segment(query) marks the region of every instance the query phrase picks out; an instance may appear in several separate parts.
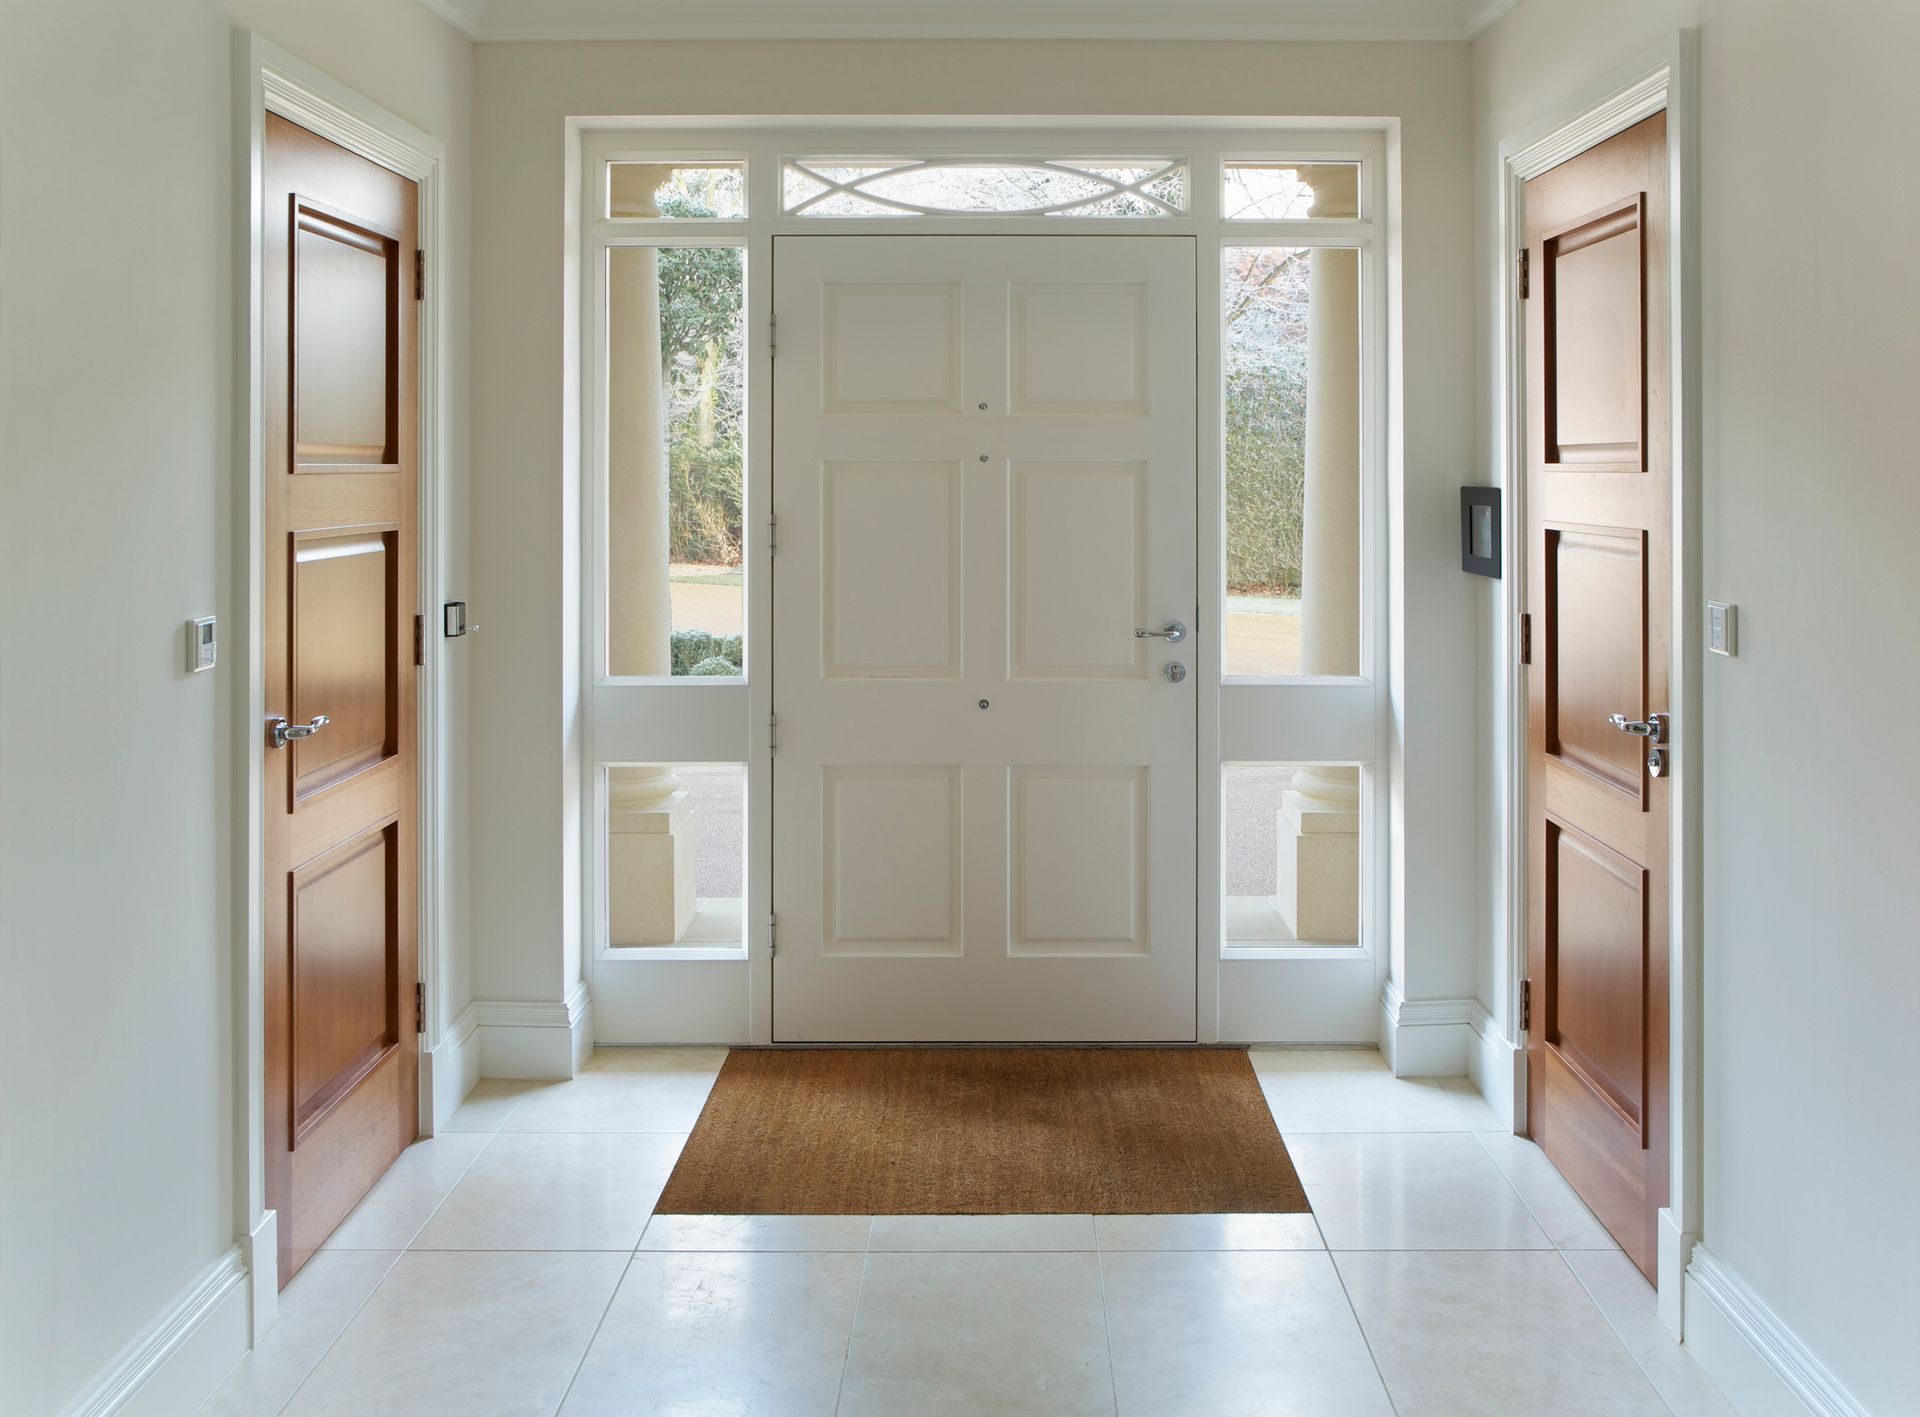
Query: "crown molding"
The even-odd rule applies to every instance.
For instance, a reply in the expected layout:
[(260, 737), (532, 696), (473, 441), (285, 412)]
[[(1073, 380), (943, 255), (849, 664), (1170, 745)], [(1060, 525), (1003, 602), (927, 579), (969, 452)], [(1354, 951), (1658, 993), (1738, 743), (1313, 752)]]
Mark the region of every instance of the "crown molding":
[(418, 0), (425, 8), (473, 40), (483, 42), (898, 40), (1021, 40), (1466, 42), (1511, 10), (1518, 0), (1376, 0), (1365, 16), (1321, 0), (1276, 0), (1254, 7), (1241, 0), (1189, 0), (1179, 20), (1164, 20), (1162, 7), (1123, 3), (1101, 16), (1091, 15), (1087, 3), (1030, 0), (1018, 18), (975, 18), (971, 6), (954, 2), (901, 6), (902, 13), (886, 17), (794, 18), (790, 11), (755, 0), (712, 0), (690, 18), (687, 7), (665, 0)]

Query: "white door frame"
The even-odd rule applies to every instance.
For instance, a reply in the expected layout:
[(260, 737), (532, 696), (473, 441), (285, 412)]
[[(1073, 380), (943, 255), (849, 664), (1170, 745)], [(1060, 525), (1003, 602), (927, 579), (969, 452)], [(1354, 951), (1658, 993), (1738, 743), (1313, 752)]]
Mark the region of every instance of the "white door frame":
[[(566, 193), (572, 229), (564, 254), (567, 401), (573, 430), (566, 474), (580, 509), (577, 550), (577, 689), (585, 731), (570, 740), (579, 848), (566, 854), (577, 883), (582, 970), (591, 993), (595, 1035), (608, 1041), (771, 1043), (771, 968), (765, 912), (771, 884), (771, 822), (749, 832), (745, 948), (612, 950), (605, 947), (604, 822), (593, 780), (601, 762), (745, 761), (749, 795), (770, 790), (771, 676), (764, 671), (773, 615), (763, 552), (752, 545), (770, 498), (772, 414), (766, 383), (772, 237), (777, 234), (1195, 234), (1201, 245), (1197, 309), (1203, 322), (1219, 308), (1218, 244), (1341, 245), (1363, 251), (1364, 582), (1371, 596), (1362, 628), (1362, 674), (1275, 705), (1261, 682), (1221, 682), (1221, 628), (1210, 599), (1203, 601), (1194, 654), (1200, 697), (1199, 1041), (1377, 1043), (1382, 992), (1399, 942), (1389, 893), (1397, 851), (1390, 734), (1393, 646), (1400, 633), (1404, 578), (1390, 553), (1389, 528), (1402, 496), (1398, 335), (1403, 238), (1397, 215), (1401, 145), (1398, 119), (996, 115), (839, 117), (759, 115), (568, 119)], [(746, 249), (748, 389), (746, 679), (668, 686), (599, 672), (603, 440), (598, 383), (603, 377), (604, 252), (610, 245), (719, 243)], [(1220, 762), (1313, 761), (1363, 763), (1365, 839), (1374, 843), (1363, 866), (1361, 946), (1221, 948), (1220, 772)], [(1189, 159), (1191, 196), (1187, 214), (1145, 221), (1063, 217), (815, 218), (781, 213), (780, 158), (808, 151), (967, 155), (1164, 153)], [(1369, 173), (1361, 221), (1225, 222), (1211, 166), (1224, 156), (1310, 160), (1360, 157)], [(601, 206), (600, 165), (610, 158), (747, 160), (748, 219), (608, 221)], [(1204, 422), (1199, 461), (1202, 588), (1223, 582), (1221, 449)], [(1203, 419), (1222, 381), (1218, 340), (1202, 334), (1200, 364)]]
[(1524, 243), (1524, 183), (1664, 109), (1668, 115), (1670, 211), (1670, 362), (1673, 380), (1672, 477), (1672, 549), (1670, 679), (1675, 738), (1669, 901), (1671, 1197), (1659, 1215), (1658, 1300), (1661, 1318), (1676, 1338), (1682, 1332), (1682, 1276), (1701, 1231), (1701, 747), (1701, 389), (1699, 347), (1698, 139), (1696, 34), (1678, 31), (1652, 52), (1619, 69), (1600, 84), (1501, 142), (1497, 183), (1499, 214), (1496, 262), (1500, 373), (1495, 383), (1501, 478), (1507, 493), (1505, 574), (1498, 599), (1503, 611), (1495, 642), (1496, 702), (1502, 703), (1495, 757), (1506, 766), (1500, 837), (1508, 889), (1504, 997), (1513, 1049), (1513, 1119), (1516, 1131), (1526, 1124), (1526, 1041), (1518, 1028), (1520, 983), (1527, 971), (1529, 861), (1527, 852), (1528, 710), (1526, 679), (1518, 670), (1518, 620), (1527, 586), (1525, 320), (1515, 278), (1516, 253)]
[(265, 677), (264, 255), (263, 197), (266, 114), (275, 113), (419, 184), (421, 250), (425, 250), (427, 277), (420, 315), (417, 612), (426, 617), (418, 711), (419, 975), (426, 1004), (420, 1063), (420, 1130), (427, 1135), (459, 1100), (460, 1078), (434, 1075), (433, 1053), (447, 1027), (440, 991), (447, 974), (446, 891), (441, 835), (448, 775), (441, 751), (448, 694), (437, 610), (446, 549), (444, 450), (449, 442), (450, 412), (441, 383), (448, 339), (448, 312), (437, 273), (447, 269), (446, 145), (251, 31), (234, 35), (234, 194), (235, 308), (235, 489), (231, 616), (225, 635), (232, 655), (232, 762), (234, 841), (233, 1001), (235, 1024), (235, 1194), (246, 1232), (239, 1239), (250, 1273), (252, 1343), (256, 1343), (278, 1317), (277, 1214), (265, 1208), (265, 1070), (263, 824)]

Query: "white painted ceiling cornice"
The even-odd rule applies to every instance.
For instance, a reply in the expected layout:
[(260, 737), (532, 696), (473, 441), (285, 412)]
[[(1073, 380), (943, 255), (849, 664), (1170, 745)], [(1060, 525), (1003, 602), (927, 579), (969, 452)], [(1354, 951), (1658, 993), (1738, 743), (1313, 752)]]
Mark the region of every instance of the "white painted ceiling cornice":
[(418, 0), (427, 8), (478, 41), (765, 39), (1095, 39), (1467, 41), (1512, 7), (1518, 0)]

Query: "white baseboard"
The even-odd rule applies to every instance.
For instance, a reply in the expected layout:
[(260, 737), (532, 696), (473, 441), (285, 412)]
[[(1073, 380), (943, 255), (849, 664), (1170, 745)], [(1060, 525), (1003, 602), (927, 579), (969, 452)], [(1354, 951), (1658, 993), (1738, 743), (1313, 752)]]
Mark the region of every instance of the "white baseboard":
[(592, 1050), (591, 1006), (586, 984), (582, 980), (563, 1002), (545, 1003), (502, 1001), (477, 1001), (471, 1006), (477, 1022), (479, 1076), (498, 1079), (567, 1080), (578, 1074)]
[(1517, 1129), (1521, 1120), (1518, 1102), (1524, 1095), (1524, 1070), (1525, 1050), (1502, 1034), (1493, 1019), (1476, 1000), (1471, 1003), (1469, 1018), (1470, 1039), (1467, 1060), (1467, 1074), (1495, 1114)]
[(279, 1318), (279, 1300), (277, 1229), (277, 1210), (267, 1209), (249, 1234), (240, 1243), (248, 1273), (249, 1309), (249, 1347), (257, 1345)]
[(1697, 1235), (1682, 1230), (1670, 1207), (1661, 1207), (1657, 1214), (1657, 1246), (1656, 1269), (1658, 1278), (1656, 1301), (1657, 1315), (1672, 1337), (1679, 1342), (1685, 1331), (1685, 1273), (1698, 1239)]
[(1695, 1245), (1686, 1272), (1685, 1345), (1736, 1410), (1751, 1417), (1869, 1417), (1866, 1411), (1762, 1298), (1702, 1245)]
[(1389, 978), (1381, 996), (1380, 1049), (1396, 1077), (1450, 1077), (1467, 1075), (1474, 1036), (1471, 1023), (1475, 1000), (1461, 999), (1409, 1001), (1402, 996), (1396, 982)]
[(217, 1261), (122, 1352), (91, 1389), (68, 1406), (65, 1417), (169, 1417), (195, 1411), (248, 1351), (248, 1272), (241, 1246), (237, 1245)]
[(481, 1077), (481, 1044), (478, 1035), (480, 1014), (476, 1005), (470, 1004), (447, 1029), (439, 1044), (421, 1055), (424, 1130), (429, 1135), (438, 1135)]

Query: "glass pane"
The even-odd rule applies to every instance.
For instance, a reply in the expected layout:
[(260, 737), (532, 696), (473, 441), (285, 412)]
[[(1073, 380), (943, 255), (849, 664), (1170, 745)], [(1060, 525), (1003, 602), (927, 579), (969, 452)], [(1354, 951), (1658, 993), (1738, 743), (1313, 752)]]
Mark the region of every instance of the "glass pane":
[(857, 162), (788, 161), (783, 174), (783, 205), (789, 214), (812, 216), (1023, 215), (1160, 216), (1185, 210), (1186, 168), (1169, 158), (1137, 161), (1060, 159), (1009, 160), (911, 159)]
[(1311, 163), (1268, 161), (1229, 161), (1224, 167), (1223, 215), (1230, 220), (1358, 219), (1359, 213), (1360, 163)]
[(1228, 945), (1325, 944), (1353, 945), (1359, 943), (1361, 838), (1360, 773), (1356, 764), (1223, 764), (1224, 930)]
[(744, 662), (743, 532), (745, 401), (744, 326), (744, 252), (736, 247), (618, 247), (609, 252), (607, 435), (607, 667), (614, 676), (740, 676)]
[(608, 217), (618, 220), (665, 219), (745, 219), (745, 164), (740, 162), (658, 162), (613, 162), (608, 164)]
[(1223, 667), (1229, 677), (1347, 676), (1359, 673), (1360, 561), (1359, 253), (1351, 248), (1229, 247), (1224, 254), (1226, 625)]
[(745, 813), (746, 768), (741, 763), (619, 765), (607, 769), (608, 943), (615, 948), (694, 946), (740, 947), (744, 945)]

